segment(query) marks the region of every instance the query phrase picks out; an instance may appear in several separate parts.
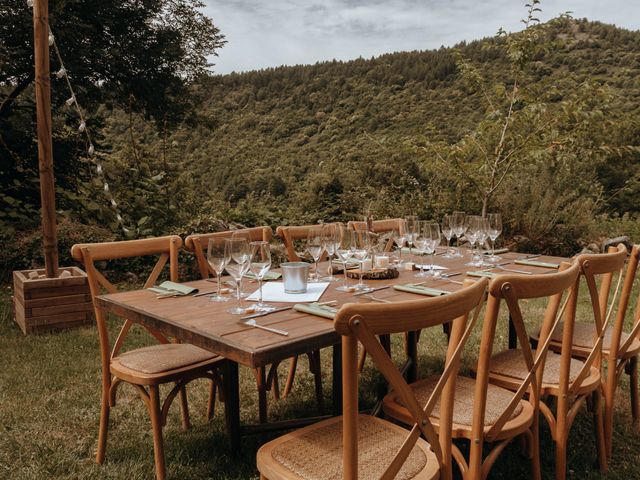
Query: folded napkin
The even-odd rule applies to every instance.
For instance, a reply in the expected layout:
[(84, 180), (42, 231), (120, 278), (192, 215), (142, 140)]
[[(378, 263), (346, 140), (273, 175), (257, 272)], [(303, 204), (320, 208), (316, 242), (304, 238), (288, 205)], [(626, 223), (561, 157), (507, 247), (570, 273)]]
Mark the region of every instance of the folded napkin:
[(560, 265), (557, 263), (553, 263), (545, 262), (530, 260), (515, 260), (514, 262), (515, 264), (533, 266), (545, 268), (552, 268), (557, 269)]
[(480, 270), (481, 271), (470, 271), (466, 272), (466, 275), (469, 276), (479, 277), (494, 278), (496, 274), (488, 271), (484, 271)]
[[(263, 281), (276, 280), (278, 279), (283, 275), (279, 272), (269, 271), (264, 275), (263, 280)], [(256, 275), (252, 272), (248, 272), (243, 276), (246, 278), (253, 279), (257, 279)]]
[(323, 305), (316, 303), (311, 303), (309, 304), (298, 304), (294, 305), (293, 309), (297, 311), (306, 313), (330, 319), (334, 319), (336, 313), (339, 310), (335, 308), (328, 305)]
[[(496, 249), (494, 252), (494, 254), (499, 254), (508, 253), (510, 249), (506, 248), (502, 248), (500, 249)], [(485, 255), (490, 255), (491, 253), (491, 251), (487, 251), (486, 250)]]
[(199, 292), (197, 288), (192, 287), (182, 284), (170, 281), (165, 281), (157, 287), (151, 287), (147, 289), (156, 293), (161, 294), (176, 293), (186, 295)]
[(395, 285), (392, 287), (396, 290), (417, 294), (431, 296), (437, 296), (446, 295), (452, 292), (426, 287), (421, 285), (409, 284), (403, 285)]

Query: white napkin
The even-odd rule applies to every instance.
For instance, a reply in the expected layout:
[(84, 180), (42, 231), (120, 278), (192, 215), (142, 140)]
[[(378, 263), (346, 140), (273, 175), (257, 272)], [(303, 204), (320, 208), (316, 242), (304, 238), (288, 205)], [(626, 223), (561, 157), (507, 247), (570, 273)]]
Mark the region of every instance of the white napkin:
[[(322, 295), (328, 286), (330, 282), (308, 283), (307, 292), (297, 294), (285, 293), (283, 282), (269, 282), (263, 284), (263, 301), (268, 302), (291, 302), (295, 303), (310, 302), (316, 302)], [(258, 301), (259, 297), (259, 290), (255, 290), (246, 300)]]

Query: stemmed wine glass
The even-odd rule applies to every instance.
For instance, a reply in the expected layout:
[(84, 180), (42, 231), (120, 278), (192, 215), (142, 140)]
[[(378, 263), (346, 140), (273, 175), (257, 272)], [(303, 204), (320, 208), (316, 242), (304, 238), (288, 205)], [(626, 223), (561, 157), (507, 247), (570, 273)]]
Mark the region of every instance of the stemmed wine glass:
[(416, 236), (417, 221), (417, 216), (413, 215), (405, 217), (404, 223), (405, 229), (405, 235), (406, 239), (409, 249), (409, 254), (412, 255), (412, 248), (415, 236)]
[(452, 256), (456, 258), (461, 258), (462, 254), (460, 250), (460, 240), (463, 234), (465, 234), (467, 228), (466, 221), (466, 217), (465, 212), (461, 211), (454, 211), (451, 215), (451, 221), (453, 233), (455, 234), (457, 242), (456, 241), (457, 250)]
[(449, 259), (454, 258), (450, 250), (450, 242), (453, 235), (454, 235), (453, 228), (452, 215), (444, 215), (441, 226), (442, 235), (446, 238), (447, 242), (447, 249), (445, 253), (442, 257)]
[(328, 276), (322, 278), (323, 281), (334, 282), (339, 281), (339, 279), (333, 275), (333, 267), (332, 260), (337, 248), (337, 244), (339, 244), (339, 240), (337, 238), (339, 233), (335, 223), (330, 224), (323, 225), (323, 234), (322, 238), (324, 251), (327, 253), (328, 261)]
[(420, 267), (420, 271), (414, 276), (419, 277), (427, 277), (428, 273), (424, 269), (424, 254), (429, 252), (431, 244), (430, 234), (428, 228), (428, 222), (420, 221), (416, 232), (416, 236), (414, 240), (415, 247), (417, 251), (421, 258)]
[(233, 314), (240, 315), (246, 313), (241, 303), (242, 295), (242, 279), (249, 269), (250, 263), (251, 252), (249, 243), (246, 238), (234, 235), (231, 239), (227, 239), (226, 244), (226, 255), (229, 259), (226, 269), (229, 274), (233, 277), (236, 283), (237, 302), (237, 306), (227, 311)]
[(394, 242), (398, 248), (399, 253), (398, 266), (403, 266), (402, 257), (402, 249), (406, 240), (406, 234), (404, 228), (403, 230), (397, 229), (392, 230), (392, 238)]
[(427, 227), (428, 228), (429, 248), (428, 252), (430, 256), (430, 267), (429, 274), (435, 278), (440, 277), (440, 270), (434, 270), (434, 264), (433, 259), (436, 249), (441, 243), (441, 234), (440, 227), (438, 223), (429, 223)]
[(322, 227), (314, 227), (309, 230), (307, 238), (307, 250), (313, 259), (315, 266), (314, 273), (309, 282), (319, 282), (320, 278), (318, 270), (318, 262), (324, 250), (323, 233)]
[(500, 235), (502, 231), (502, 224), (501, 215), (497, 213), (490, 213), (487, 215), (488, 227), (488, 235), (492, 243), (491, 246), (491, 255), (487, 259), (488, 261), (493, 262), (497, 262), (502, 259), (495, 254), (495, 244), (496, 240)]
[(209, 265), (216, 275), (217, 281), (217, 293), (209, 298), (214, 302), (225, 302), (230, 299), (221, 295), (221, 276), (229, 260), (228, 252), (226, 248), (226, 238), (220, 237), (215, 237), (208, 240), (207, 259)]
[(255, 276), (259, 283), (259, 300), (254, 306), (260, 311), (271, 311), (276, 308), (263, 302), (262, 289), (263, 281), (264, 277), (271, 268), (271, 255), (269, 242), (264, 241), (251, 242), (251, 249), (250, 270)]
[(469, 266), (478, 266), (476, 259), (475, 252), (475, 246), (478, 239), (478, 231), (480, 227), (479, 220), (479, 216), (466, 216), (466, 231), (465, 235), (471, 246), (471, 260), (464, 265)]
[(359, 282), (354, 288), (362, 292), (367, 292), (372, 290), (372, 288), (364, 284), (363, 281), (364, 272), (363, 270), (365, 261), (370, 257), (372, 248), (371, 241), (370, 232), (366, 231), (357, 231), (353, 230), (350, 232), (352, 237), (351, 244), (354, 259), (360, 264)]
[(336, 288), (336, 290), (344, 292), (350, 292), (353, 288), (348, 285), (347, 266), (349, 260), (353, 257), (352, 240), (352, 231), (343, 224), (338, 222), (336, 225), (337, 234), (336, 253), (338, 258), (341, 262), (343, 267), (344, 280), (342, 285)]
[(478, 246), (477, 259), (477, 266), (486, 266), (491, 265), (484, 261), (483, 248), (488, 237), (489, 224), (487, 219), (481, 216), (477, 218), (478, 225), (477, 232), (477, 242)]

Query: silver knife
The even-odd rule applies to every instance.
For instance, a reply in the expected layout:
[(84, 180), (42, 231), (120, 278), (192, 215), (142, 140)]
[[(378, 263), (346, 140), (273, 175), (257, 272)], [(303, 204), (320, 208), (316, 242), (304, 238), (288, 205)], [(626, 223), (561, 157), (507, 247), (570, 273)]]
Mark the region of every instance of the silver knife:
[(372, 293), (373, 292), (385, 289), (391, 287), (388, 285), (380, 287), (379, 287), (371, 289), (371, 290), (355, 293), (354, 292), (354, 296), (358, 296)]

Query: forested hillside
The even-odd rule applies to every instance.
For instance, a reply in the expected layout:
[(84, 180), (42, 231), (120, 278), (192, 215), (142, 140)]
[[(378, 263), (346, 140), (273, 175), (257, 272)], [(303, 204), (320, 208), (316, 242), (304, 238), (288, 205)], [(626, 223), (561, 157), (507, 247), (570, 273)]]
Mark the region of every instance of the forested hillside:
[[(176, 126), (142, 114), (103, 106), (95, 115), (97, 153), (132, 236), (211, 229), (217, 219), (248, 224), (279, 224), (354, 218), (370, 208), (377, 217), (414, 213), (433, 219), (455, 208), (477, 213), (482, 201), (473, 184), (485, 174), (477, 159), (492, 121), (501, 121), (515, 73), (504, 35), (433, 51), (405, 52), (345, 62), (336, 61), (220, 76), (202, 76), (189, 87), (195, 111)], [(505, 213), (509, 235), (519, 235), (535, 248), (553, 251), (573, 250), (604, 232), (623, 233), (634, 221), (617, 222), (616, 217), (628, 213), (633, 220), (640, 210), (640, 34), (595, 22), (561, 19), (534, 28), (538, 47), (520, 71), (517, 100), (512, 109), (522, 115), (513, 121), (512, 147), (517, 161), (489, 202), (489, 208)], [(114, 214), (86, 158), (81, 160), (81, 169), (59, 173), (67, 190), (60, 194), (60, 206), (74, 222), (107, 225), (120, 236)], [(471, 141), (479, 143), (475, 152), (467, 148)]]

